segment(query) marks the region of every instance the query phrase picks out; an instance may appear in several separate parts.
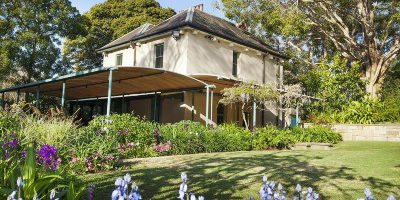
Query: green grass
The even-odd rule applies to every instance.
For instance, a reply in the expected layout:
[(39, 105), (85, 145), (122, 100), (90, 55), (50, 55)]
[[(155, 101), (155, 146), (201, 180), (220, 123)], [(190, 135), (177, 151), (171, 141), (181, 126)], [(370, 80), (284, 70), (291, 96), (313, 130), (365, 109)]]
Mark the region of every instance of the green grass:
[(283, 184), (285, 189), (292, 193), (296, 184), (299, 183), (303, 186), (311, 186), (321, 194), (322, 199), (355, 199), (363, 197), (363, 191), (365, 187), (369, 187), (378, 199), (385, 199), (390, 192), (400, 197), (400, 143), (380, 142), (342, 142), (334, 147), (334, 149), (326, 151), (320, 150), (284, 151), (263, 151), (216, 153), (137, 159), (130, 170), (119, 171), (88, 175), (81, 177), (88, 183), (96, 182), (97, 189), (95, 199), (109, 199), (114, 186), (114, 182), (117, 177), (131, 172), (134, 181), (138, 184), (144, 199), (176, 199), (180, 182), (180, 172), (187, 172), (189, 179), (189, 191), (204, 195), (208, 199), (246, 199), (250, 194), (257, 197), (261, 184), (262, 175), (266, 174), (270, 180), (274, 180)]

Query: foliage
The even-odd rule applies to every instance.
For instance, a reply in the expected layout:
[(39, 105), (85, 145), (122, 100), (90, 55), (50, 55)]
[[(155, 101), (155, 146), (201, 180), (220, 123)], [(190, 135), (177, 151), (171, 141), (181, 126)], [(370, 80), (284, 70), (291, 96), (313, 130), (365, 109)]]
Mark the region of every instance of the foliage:
[(400, 122), (400, 86), (399, 88), (400, 82), (400, 63), (397, 63), (388, 74), (388, 75), (385, 79), (385, 80), (381, 94), (381, 98), (384, 105), (384, 109), (381, 110), (380, 113), (385, 120), (385, 121), (392, 122)]
[(95, 4), (84, 16), (88, 19), (88, 23), (85, 24), (85, 28), (88, 34), (87, 35), (74, 38), (68, 38), (65, 43), (63, 53), (65, 57), (72, 65), (90, 68), (102, 66), (102, 54), (98, 53), (96, 50), (102, 47), (145, 23), (150, 23), (157, 24), (170, 17), (176, 13), (171, 8), (162, 8), (158, 2), (154, 0), (108, 0), (103, 3)]
[(309, 141), (337, 143), (336, 137), (330, 136), (332, 131), (322, 128), (309, 132), (310, 127), (300, 131), (288, 129), (280, 129), (273, 127), (260, 128), (257, 132), (252, 132), (245, 128), (230, 124), (223, 124), (213, 128), (208, 128), (197, 122), (185, 121), (173, 124), (160, 124), (147, 121), (130, 114), (113, 114), (109, 116), (98, 116), (85, 127), (78, 127), (70, 118), (32, 116), (22, 112), (16, 112), (7, 111), (0, 114), (0, 122), (8, 126), (4, 131), (16, 125), (6, 124), (5, 120), (12, 119), (18, 124), (19, 131), (7, 139), (7, 145), (3, 147), (5, 150), (14, 148), (15, 138), (19, 137), (22, 143), (35, 143), (38, 147), (38, 161), (43, 168), (51, 170), (62, 170), (73, 174), (90, 173), (121, 168), (120, 160), (126, 158), (160, 156), (164, 155), (191, 154), (207, 152), (247, 151), (257, 149), (289, 149), (294, 143), (306, 138), (306, 133)]
[(394, 62), (400, 50), (400, 38), (398, 34), (400, 15), (397, 11), (400, 5), (398, 2), (386, 1), (375, 2), (370, 0), (326, 1), (302, 0), (273, 0), (269, 1), (257, 0), (222, 0), (222, 8), (228, 18), (238, 22), (244, 22), (250, 31), (260, 36), (268, 43), (284, 51), (293, 58), (285, 65), (293, 72), (294, 78), (312, 68), (335, 52), (339, 52), (348, 62), (357, 62), (366, 67), (367, 90), (375, 97), (385, 75)]
[(300, 79), (304, 80), (305, 84), (305, 88), (309, 89), (310, 94), (322, 100), (314, 102), (311, 108), (314, 112), (323, 112), (329, 110), (338, 110), (342, 108), (342, 106), (346, 104), (350, 101), (357, 101), (362, 99), (366, 94), (364, 89), (365, 83), (359, 79), (359, 66), (357, 65), (348, 66), (347, 61), (336, 55), (332, 61), (325, 60), (310, 72), (310, 74), (314, 74), (310, 77), (316, 77), (312, 80), (308, 77), (300, 76)]
[(370, 124), (382, 122), (387, 122), (388, 120), (385, 115), (382, 115), (382, 113), (385, 108), (384, 102), (382, 102), (375, 98), (366, 97), (358, 101), (351, 101), (347, 103), (342, 106), (341, 110), (333, 110), (335, 109), (328, 110), (321, 114), (316, 116), (312, 120), (317, 123), (351, 123)]
[(342, 136), (338, 133), (335, 132), (331, 129), (325, 126), (313, 126), (305, 128), (294, 127), (291, 134), (293, 135), (295, 141), (298, 142), (312, 142), (325, 143), (329, 143), (336, 144), (342, 141)]
[[(0, 152), (2, 159), (0, 162), (0, 171), (2, 179), (0, 182), (0, 196), (9, 196), (8, 199), (17, 199), (16, 196), (18, 193), (18, 199), (43, 199), (56, 193), (57, 189), (57, 197), (59, 198), (67, 196), (69, 200), (79, 199), (85, 188), (77, 185), (78, 182), (67, 175), (58, 171), (54, 167), (50, 172), (46, 167), (42, 168), (37, 165), (37, 162), (43, 164), (42, 159), (48, 155), (41, 150), (37, 156), (33, 144), (28, 144), (20, 143), (14, 133), (12, 142), (5, 140), (2, 146), (9, 149), (5, 151)], [(78, 186), (77, 190), (73, 189)]]
[(277, 100), (279, 94), (274, 87), (265, 84), (261, 85), (257, 85), (252, 82), (242, 82), (237, 84), (233, 87), (223, 89), (223, 95), (219, 102), (225, 105), (236, 103), (240, 103), (242, 106), (241, 110), (244, 121), (247, 129), (249, 128), (246, 118), (245, 111), (251, 108), (253, 102), (259, 107), (269, 102)]
[(43, 0), (39, 1), (23, 0), (6, 0), (0, 2), (0, 47), (0, 80), (27, 82), (41, 78), (46, 78), (57, 72), (61, 72), (65, 69), (59, 61), (60, 51), (58, 47), (61, 43), (60, 38), (65, 37), (74, 38), (78, 35), (84, 32), (82, 25), (82, 17), (76, 8), (72, 6), (70, 0)]

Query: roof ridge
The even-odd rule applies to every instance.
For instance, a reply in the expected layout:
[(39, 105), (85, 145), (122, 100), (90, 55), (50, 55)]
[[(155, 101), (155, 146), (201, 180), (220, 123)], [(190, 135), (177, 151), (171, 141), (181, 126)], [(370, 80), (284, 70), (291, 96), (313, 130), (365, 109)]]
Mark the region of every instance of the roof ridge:
[(187, 15), (185, 21), (185, 22), (190, 23), (191, 23), (193, 19), (194, 9), (196, 8), (192, 7), (187, 10)]
[(119, 37), (112, 41), (110, 42), (114, 42), (114, 41), (124, 37), (131, 33), (132, 32), (136, 31), (138, 29), (143, 28), (143, 26), (144, 26), (148, 23), (144, 23), (146, 24), (141, 24), (143, 25), (139, 26), (131, 31)]

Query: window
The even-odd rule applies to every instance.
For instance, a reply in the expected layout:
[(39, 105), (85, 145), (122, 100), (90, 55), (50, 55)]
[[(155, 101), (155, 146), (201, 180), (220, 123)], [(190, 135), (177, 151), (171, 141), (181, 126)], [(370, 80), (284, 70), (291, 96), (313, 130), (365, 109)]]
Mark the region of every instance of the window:
[(155, 68), (163, 68), (163, 59), (164, 47), (164, 43), (159, 44), (155, 45)]
[(239, 76), (238, 75), (238, 63), (239, 53), (234, 51), (233, 52), (233, 59), (232, 74), (235, 77)]
[(117, 54), (116, 57), (116, 66), (122, 66), (122, 64), (123, 54)]

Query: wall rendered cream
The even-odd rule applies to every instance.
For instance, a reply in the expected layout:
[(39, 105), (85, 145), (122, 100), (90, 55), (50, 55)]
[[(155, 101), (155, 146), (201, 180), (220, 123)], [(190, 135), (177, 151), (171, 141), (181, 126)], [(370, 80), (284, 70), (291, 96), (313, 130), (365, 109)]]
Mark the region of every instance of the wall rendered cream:
[(123, 53), (122, 66), (133, 66), (133, 49), (129, 47), (124, 47), (126, 48), (122, 48), (107, 54), (106, 56), (103, 56), (103, 66), (106, 67), (111, 67), (116, 66), (116, 55)]
[[(186, 33), (189, 39), (188, 48), (188, 66), (187, 70), (188, 74), (212, 74), (231, 78), (235, 78), (232, 74), (233, 52), (234, 51), (240, 52), (238, 63), (238, 78), (247, 81), (254, 81), (258, 83), (262, 83), (264, 74), (263, 58), (262, 54), (258, 56), (256, 52), (251, 50), (247, 51), (237, 45), (232, 47), (223, 42), (211, 41), (201, 34)], [(265, 61), (265, 72), (266, 82), (276, 83), (276, 67), (273, 61), (266, 58)]]
[[(165, 70), (173, 71), (179, 73), (186, 74), (187, 58), (187, 54), (188, 50), (187, 46), (188, 42), (188, 37), (184, 34), (179, 40), (175, 40), (170, 36), (166, 36), (162, 38), (157, 39), (150, 42), (144, 43), (139, 46), (136, 46), (136, 67), (146, 67), (155, 68), (155, 45), (158, 44), (164, 43), (164, 52), (163, 65)], [(116, 65), (116, 55), (122, 53), (123, 55), (123, 66), (133, 66), (134, 62), (134, 50), (131, 46), (123, 49), (119, 49), (110, 53), (106, 57), (104, 55), (103, 66), (108, 67)]]

